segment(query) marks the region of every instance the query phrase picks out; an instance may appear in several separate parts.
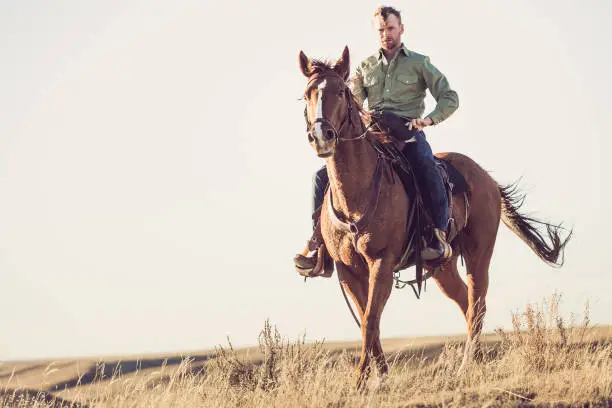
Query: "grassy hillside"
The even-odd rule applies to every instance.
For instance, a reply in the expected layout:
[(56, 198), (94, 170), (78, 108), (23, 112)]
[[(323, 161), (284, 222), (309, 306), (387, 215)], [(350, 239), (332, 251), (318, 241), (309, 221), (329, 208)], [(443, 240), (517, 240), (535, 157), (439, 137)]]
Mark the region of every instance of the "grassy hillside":
[(591, 327), (587, 312), (580, 322), (566, 322), (558, 315), (556, 299), (538, 306), (529, 305), (523, 314), (513, 316), (514, 331), (500, 331), (483, 337), (487, 352), (484, 361), (472, 363), (461, 375), (456, 375), (462, 356), (463, 336), (390, 339), (382, 342), (391, 366), (387, 378), (372, 377), (365, 392), (359, 393), (354, 389), (355, 365), (361, 342), (305, 344), (301, 341), (286, 341), (267, 321), (259, 337), (259, 347), (235, 350), (228, 346), (187, 356), (174, 355), (119, 358), (25, 362), (5, 362), (0, 365), (0, 401), (6, 406), (67, 407), (199, 407), (203, 406), (228, 407), (304, 407), (308, 406), (327, 407), (492, 406), (612, 406), (612, 326)]

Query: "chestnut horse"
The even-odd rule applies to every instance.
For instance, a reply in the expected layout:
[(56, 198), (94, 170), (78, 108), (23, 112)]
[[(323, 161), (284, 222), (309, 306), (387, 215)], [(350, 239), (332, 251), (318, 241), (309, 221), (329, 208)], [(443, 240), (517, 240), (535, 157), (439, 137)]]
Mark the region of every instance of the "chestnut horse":
[[(362, 389), (369, 375), (371, 358), (382, 375), (388, 371), (380, 340), (380, 318), (393, 286), (393, 270), (402, 254), (406, 231), (407, 216), (411, 203), (402, 184), (385, 177), (379, 178), (378, 203), (374, 211), (369, 211), (378, 157), (373, 145), (381, 136), (367, 130), (361, 116), (366, 114), (345, 84), (350, 72), (348, 47), (342, 55), (334, 65), (309, 58), (301, 51), (299, 55), (300, 70), (309, 80), (305, 91), (306, 117), (309, 127), (308, 140), (318, 156), (325, 159), (330, 182), (320, 216), (322, 233), (326, 247), (334, 261), (340, 282), (354, 302), (361, 322), (362, 348), (358, 369), (357, 387)], [(463, 175), (469, 187), (469, 195), (458, 195), (453, 198), (452, 216), (456, 220), (459, 231), (453, 243), (454, 253), (449, 261), (438, 267), (433, 278), (444, 294), (456, 302), (467, 322), (468, 335), (463, 363), (480, 354), (479, 335), (481, 331), (486, 307), (485, 299), (488, 286), (488, 273), (500, 219), (535, 251), (540, 258), (552, 265), (561, 265), (563, 249), (569, 237), (561, 241), (558, 226), (548, 225), (548, 244), (534, 225), (540, 222), (522, 215), (518, 212), (522, 197), (517, 197), (514, 186), (502, 187), (484, 170), (470, 158), (458, 153), (442, 153), (436, 155), (451, 164)], [(356, 222), (362, 218), (366, 212), (370, 212), (368, 224), (357, 233), (338, 226), (337, 219)], [(465, 258), (467, 271), (467, 285), (458, 274), (457, 259), (459, 252)]]

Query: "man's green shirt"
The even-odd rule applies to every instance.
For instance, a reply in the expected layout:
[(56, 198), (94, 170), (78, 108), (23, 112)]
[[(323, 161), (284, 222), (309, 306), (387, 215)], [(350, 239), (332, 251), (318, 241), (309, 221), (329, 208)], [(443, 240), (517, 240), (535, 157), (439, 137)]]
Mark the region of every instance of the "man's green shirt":
[(435, 109), (428, 115), (432, 120), (434, 124), (440, 123), (451, 115), (458, 107), (459, 103), (457, 93), (451, 89), (446, 77), (431, 63), (428, 57), (409, 50), (403, 44), (394, 58), (389, 63), (385, 57), (382, 50), (366, 59), (357, 67), (355, 75), (351, 78), (350, 83), (352, 91), (361, 104), (367, 98), (369, 110), (389, 110), (402, 117), (421, 118), (425, 109), (424, 99), (428, 88), (437, 102)]

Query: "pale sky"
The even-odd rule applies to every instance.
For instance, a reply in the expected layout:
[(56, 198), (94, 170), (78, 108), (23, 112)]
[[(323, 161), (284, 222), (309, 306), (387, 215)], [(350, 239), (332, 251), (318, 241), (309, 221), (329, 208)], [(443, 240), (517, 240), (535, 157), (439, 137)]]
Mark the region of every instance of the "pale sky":
[[(133, 1), (61, 2), (0, 0), (0, 271), (2, 278), (0, 301), (0, 359), (130, 354), (208, 349), (231, 339), (235, 346), (254, 345), (266, 317), (291, 339), (305, 332), (307, 339), (356, 340), (360, 335), (345, 305), (336, 278), (303, 281), (293, 270), (292, 258), (310, 236), (311, 175), (323, 163), (307, 145), (301, 97), (306, 83), (297, 65), (299, 49), (311, 57), (338, 58), (345, 44), (351, 51), (352, 67), (379, 47), (370, 18), (378, 2), (333, 1), (285, 2)], [(589, 300), (593, 323), (612, 324), (612, 261), (610, 255), (610, 170), (603, 153), (612, 147), (611, 80), (612, 55), (609, 1), (483, 1), (391, 2), (403, 12), (405, 46), (426, 55), (447, 77), (460, 98), (460, 108), (449, 120), (427, 132), (434, 151), (458, 151), (471, 156), (503, 184), (522, 178), (529, 212), (544, 219), (574, 226), (575, 236), (567, 248), (566, 265), (557, 271), (540, 261), (523, 242), (501, 225), (491, 268), (485, 331), (511, 326), (510, 313), (560, 291), (563, 312), (579, 314)], [(430, 282), (422, 300), (416, 300), (409, 289), (393, 292), (383, 315), (382, 335), (389, 338), (466, 332), (458, 308)]]

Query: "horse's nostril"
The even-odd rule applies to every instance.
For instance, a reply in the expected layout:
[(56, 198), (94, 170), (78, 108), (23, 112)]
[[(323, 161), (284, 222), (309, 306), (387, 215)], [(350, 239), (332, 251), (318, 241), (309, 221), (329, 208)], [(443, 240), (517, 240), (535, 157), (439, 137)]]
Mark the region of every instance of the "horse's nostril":
[(335, 134), (333, 130), (329, 129), (325, 132), (326, 141), (327, 140), (332, 140), (334, 138)]
[(311, 133), (308, 133), (308, 139), (309, 143), (313, 143), (314, 142), (314, 138)]

